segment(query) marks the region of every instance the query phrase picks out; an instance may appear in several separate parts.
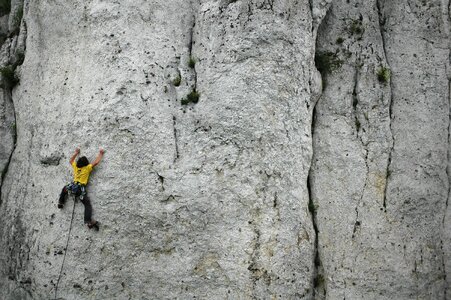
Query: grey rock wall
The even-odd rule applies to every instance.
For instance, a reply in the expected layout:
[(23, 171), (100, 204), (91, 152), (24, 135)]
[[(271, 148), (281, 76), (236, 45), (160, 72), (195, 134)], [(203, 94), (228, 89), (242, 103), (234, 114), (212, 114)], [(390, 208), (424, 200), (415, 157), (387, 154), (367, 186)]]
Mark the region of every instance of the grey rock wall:
[[(319, 233), (319, 250), (320, 277), (317, 283), (329, 299), (362, 299), (366, 297), (374, 299), (380, 298), (378, 288), (388, 286), (387, 278), (379, 278), (378, 269), (382, 274), (386, 272), (387, 254), (380, 245), (388, 242), (385, 238), (378, 237), (380, 231), (390, 230), (384, 219), (384, 197), (387, 168), (392, 142), (392, 135), (390, 129), (390, 112), (391, 90), (388, 82), (378, 82), (377, 73), (380, 68), (388, 67), (384, 51), (376, 1), (364, 1), (349, 3), (342, 1), (334, 2), (319, 30), (317, 57), (317, 63), (323, 74), (324, 90), (320, 100), (315, 110), (314, 143), (314, 154), (310, 179), (312, 197)], [(387, 299), (393, 296), (386, 294)]]
[[(332, 70), (325, 71), (327, 85), (316, 108), (314, 132), (314, 155), (310, 180), (319, 233), (319, 255), (323, 271), (321, 279), (328, 299), (413, 299), (445, 299), (445, 261), (450, 254), (443, 235), (450, 230), (443, 223), (448, 201), (449, 182), (447, 173), (449, 116), (449, 89), (447, 71), (449, 64), (449, 29), (441, 17), (443, 10), (448, 11), (448, 5), (437, 1), (359, 1), (351, 3), (336, 0), (319, 30), (317, 56), (324, 57), (335, 63)], [(384, 67), (391, 72), (389, 77), (383, 78)]]
[[(2, 45), (2, 66), (14, 65), (21, 82), (13, 87), (4, 86), (0, 106), (0, 167), (2, 174), (0, 200), (0, 299), (446, 299), (449, 281), (451, 234), (448, 204), (449, 190), (449, 1), (299, 1), (295, 0), (109, 1), (39, 1), (24, 2), (24, 17), (18, 28), (14, 19), (21, 2), (13, 0), (11, 12), (0, 19), (0, 30), (9, 36)], [(83, 225), (83, 205), (69, 199), (63, 211), (55, 208), (61, 187), (72, 178), (68, 159), (77, 145), (92, 161), (101, 145), (108, 151), (92, 175), (88, 190), (101, 230), (95, 233)], [(17, 54), (25, 51), (23, 65)]]
[[(241, 2), (207, 1), (200, 3), (169, 1), (121, 3), (30, 2), (26, 17), (28, 28), (26, 57), (20, 84), (13, 92), (18, 126), (17, 144), (2, 191), (2, 223), (9, 224), (20, 219), (20, 227), (2, 227), (2, 245), (17, 245), (10, 253), (2, 254), (1, 263), (12, 268), (3, 270), (3, 285), (22, 289), (33, 298), (62, 297), (66, 299), (95, 298), (171, 298), (182, 297), (216, 298), (309, 297), (312, 293), (314, 243), (315, 235), (308, 210), (307, 179), (311, 154), (310, 127), (315, 98), (310, 95), (313, 85), (315, 40), (311, 32), (312, 22), (309, 3), (296, 1), (270, 2)], [(81, 145), (82, 153), (93, 157), (99, 146), (107, 148), (105, 160), (93, 174), (89, 190), (97, 218), (102, 222), (101, 232), (93, 233), (82, 225), (82, 206), (77, 203), (71, 230), (72, 205), (70, 201), (62, 212), (55, 208), (58, 193), (70, 175), (67, 160), (75, 145)], [(182, 105), (181, 100), (194, 90), (200, 93), (199, 103)], [(187, 64), (191, 56), (195, 61), (194, 69)], [(16, 256), (17, 251), (30, 260)], [(173, 83), (180, 77), (180, 86)], [(20, 233), (20, 242), (14, 239)]]

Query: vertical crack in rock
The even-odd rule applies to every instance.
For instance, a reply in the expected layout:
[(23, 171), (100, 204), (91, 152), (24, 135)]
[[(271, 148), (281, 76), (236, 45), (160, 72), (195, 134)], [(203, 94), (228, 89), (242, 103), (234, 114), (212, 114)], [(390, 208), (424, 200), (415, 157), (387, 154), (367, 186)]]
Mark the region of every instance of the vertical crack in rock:
[(313, 28), (314, 24), (313, 20), (314, 16), (314, 10), (313, 12), (314, 7), (313, 4), (313, 0), (309, 0), (309, 5), (310, 11), (312, 18), (312, 31), (313, 33)]
[(256, 294), (257, 284), (258, 280), (264, 275), (260, 267), (259, 266), (258, 259), (261, 255), (261, 249), (260, 251), (261, 246), (261, 242), (260, 240), (261, 234), (259, 229), (258, 229), (256, 224), (252, 224), (254, 225), (254, 229), (253, 250), (251, 256), (251, 261), (249, 266), (248, 269), (251, 273), (253, 298), (256, 299), (258, 298)]
[[(392, 154), (394, 149), (395, 139), (393, 132), (392, 124), (393, 118), (393, 93), (390, 91), (393, 91), (392, 84), (392, 75), (389, 79), (390, 93), (389, 114), (390, 120), (390, 124), (389, 126), (391, 134), (391, 143), (388, 158), (386, 172), (386, 178), (385, 182), (383, 204), (384, 212), (388, 211), (387, 210), (387, 191), (388, 181), (390, 177), (391, 173), (390, 166), (391, 168)], [(385, 27), (385, 17), (383, 13), (383, 9), (382, 0), (377, 0), (376, 3), (379, 19), (379, 27), (381, 36), (382, 46), (386, 63), (389, 67), (390, 71), (392, 71), (388, 60), (386, 45)], [(393, 74), (393, 72), (390, 73)]]
[(359, 72), (356, 66), (354, 76), (354, 84), (352, 96), (352, 112), (353, 112), (356, 130), (356, 134), (357, 138), (359, 138), (363, 146), (363, 143), (360, 137), (359, 136), (359, 132), (361, 124), (357, 114), (358, 97), (357, 93), (359, 76)]
[[(447, 198), (445, 204), (445, 211), (442, 222), (443, 232), (441, 240), (442, 254), (443, 252), (442, 259), (442, 263), (444, 275), (445, 288), (444, 291), (444, 298), (447, 299), (447, 289), (448, 291), (447, 282), (446, 256), (445, 250), (446, 246), (443, 240), (445, 234), (446, 236), (446, 219), (448, 210), (449, 200), (451, 193), (451, 173), (450, 166), (451, 160), (450, 162), (451, 154), (450, 152), (451, 142), (450, 138), (451, 134), (451, 114), (449, 114), (448, 133), (448, 148), (447, 146), (448, 151), (447, 155), (448, 163), (446, 168), (446, 172), (448, 179), (448, 193)], [(451, 79), (448, 82), (448, 100), (450, 112), (451, 112)]]
[(14, 127), (13, 125), (12, 128), (13, 146), (7, 161), (1, 173), (0, 190), (0, 205), (1, 207), (3, 201), (2, 196), (2, 190), (4, 183), (4, 181), (8, 172), (9, 168), (12, 158), (12, 156), (16, 148), (17, 142), (17, 131), (16, 114), (14, 104), (12, 97), (12, 93), (10, 88), (5, 88), (4, 91), (4, 96), (5, 102), (8, 102), (11, 106)]
[(450, 71), (451, 63), (451, 45), (450, 24), (449, 20), (450, 16), (450, 0), (441, 0), (442, 20), (446, 38), (448, 42), (448, 49), (449, 53), (448, 58), (448, 62), (446, 63), (448, 80), (448, 107), (449, 111), (448, 118), (448, 138), (447, 157), (448, 163), (446, 168), (446, 172), (448, 179), (448, 191), (447, 198), (445, 204), (445, 212), (442, 221), (442, 232), (443, 232), (441, 240), (442, 258), (442, 266), (444, 274), (444, 282), (445, 286), (444, 291), (444, 298), (447, 299), (447, 292), (448, 288), (447, 284), (448, 278), (447, 279), (446, 258), (447, 260), (446, 249), (445, 251), (447, 245), (444, 242), (444, 238), (446, 238), (446, 221), (447, 216), (449, 201), (451, 194), (451, 172), (450, 167), (451, 159), (450, 161), (451, 155), (450, 149), (451, 145), (451, 79), (451, 69)]
[(358, 98), (358, 94), (359, 76), (360, 76), (358, 68), (356, 66), (354, 77), (354, 85), (352, 97), (353, 102), (352, 103), (352, 108), (356, 129), (356, 135), (358, 139), (359, 139), (361, 143), (362, 149), (365, 152), (364, 159), (366, 170), (364, 185), (362, 189), (361, 195), (357, 203), (355, 208), (356, 216), (353, 229), (352, 238), (354, 238), (357, 231), (362, 222), (359, 219), (359, 208), (364, 196), (366, 188), (367, 189), (369, 168), (367, 160), (368, 155), (368, 151), (359, 133), (360, 128), (361, 124), (358, 116), (357, 107), (359, 102)]
[(175, 115), (174, 114), (172, 118), (173, 122), (173, 130), (174, 142), (175, 150), (174, 163), (176, 163), (179, 158), (178, 140), (177, 129), (177, 120)]
[[(24, 2), (19, 0), (16, 4), (19, 10), (15, 12), (14, 21), (17, 27), (13, 33), (13, 34), (18, 36), (14, 48), (11, 48), (9, 53), (7, 59), (13, 63), (8, 66), (13, 67), (13, 72), (15, 72), (16, 68), (24, 62), (26, 46), (25, 44), (27, 33), (26, 23), (23, 17)], [(15, 152), (17, 141), (17, 127), (15, 105), (12, 96), (12, 91), (14, 84), (11, 87), (11, 83), (6, 83), (4, 78), (2, 78), (4, 87), (3, 90), (5, 105), (5, 114), (8, 114), (7, 106), (10, 106), (10, 110), (12, 114), (11, 134), (13, 139), (13, 144), (11, 152), (9, 154), (8, 158), (4, 167), (1, 171), (0, 182), (0, 207), (3, 201), (2, 196), (2, 188), (9, 169), (13, 154)], [(25, 43), (23, 45), (19, 45), (21, 40)], [(20, 15), (19, 11), (23, 12)], [(1, 47), (5, 41), (0, 45)], [(8, 37), (12, 39), (12, 36)], [(5, 121), (8, 118), (7, 115)], [(10, 15), (12, 15), (11, 11)]]
[(194, 73), (194, 78), (193, 91), (196, 91), (197, 87), (197, 77), (196, 66), (195, 61), (196, 59), (193, 54), (193, 45), (195, 44), (194, 35), (194, 30), (196, 22), (196, 18), (194, 13), (193, 15), (193, 18), (191, 28), (190, 26), (189, 39), (189, 46), (188, 51), (189, 59), (192, 60), (193, 60), (194, 64), (192, 67), (193, 75)]
[(315, 125), (316, 105), (313, 109), (312, 118), (311, 132), (312, 142), (312, 160), (310, 163), (310, 168), (309, 173), (307, 179), (307, 189), (309, 200), (308, 207), (311, 217), (313, 228), (315, 233), (314, 242), (314, 259), (313, 263), (314, 267), (313, 273), (312, 288), (312, 299), (315, 299), (320, 293), (319, 288), (322, 288), (323, 296), (327, 294), (326, 288), (324, 284), (323, 273), (321, 261), (319, 253), (319, 238), (318, 234), (319, 232), (317, 222), (317, 216), (316, 207), (313, 201), (312, 192), (311, 173), (312, 169), (314, 148), (313, 147), (313, 137)]
[(309, 200), (308, 206), (315, 234), (314, 241), (314, 266), (312, 287), (312, 299), (315, 299), (316, 295), (319, 294), (317, 290), (319, 283), (320, 269), (321, 263), (318, 248), (318, 229), (316, 217), (316, 211), (315, 206), (313, 202), (312, 197), (310, 178), (310, 173), (307, 179), (307, 188), (308, 192)]
[[(450, 166), (451, 160), (450, 162), (451, 155), (450, 151), (451, 143), (450, 137), (451, 133), (451, 114), (449, 114), (448, 133), (448, 148), (447, 146), (448, 151), (447, 155), (448, 163), (446, 168), (446, 172), (448, 179), (448, 193), (447, 198), (445, 204), (445, 212), (442, 221), (443, 232), (441, 240), (441, 246), (443, 255), (442, 256), (442, 267), (443, 267), (445, 287), (444, 292), (445, 299), (447, 299), (447, 281), (446, 258), (446, 251), (445, 253), (446, 246), (443, 240), (446, 235), (446, 219), (448, 210), (449, 200), (451, 193), (451, 173)], [(448, 100), (450, 112), (451, 112), (451, 79), (448, 82)]]
[[(322, 84), (316, 95), (311, 95), (317, 98), (313, 101), (311, 125), (311, 133), (312, 153), (308, 175), (307, 179), (308, 207), (311, 217), (312, 225), (315, 234), (314, 239), (314, 248), (312, 280), (311, 284), (312, 288), (312, 299), (326, 299), (327, 292), (327, 288), (325, 280), (324, 267), (323, 269), (321, 258), (319, 251), (319, 229), (317, 215), (317, 207), (314, 202), (313, 197), (313, 181), (312, 177), (313, 167), (313, 159), (315, 155), (314, 140), (314, 134), (316, 126), (317, 105), (321, 98), (322, 91), (324, 90), (325, 74), (321, 74), (318, 70), (318, 66), (314, 65), (314, 69), (320, 76)], [(315, 0), (309, 0), (310, 9), (312, 17), (312, 31), (315, 41), (315, 47), (314, 51), (315, 55), (314, 59), (315, 65), (319, 54), (317, 47), (318, 39), (318, 29), (326, 18), (330, 11), (331, 3), (333, 1), (326, 1), (325, 6), (321, 8), (325, 10), (324, 14), (321, 18), (315, 10), (319, 8), (315, 6)]]
[[(7, 42), (6, 48), (2, 45), (2, 66), (7, 68), (12, 72), (3, 73), (1, 79), (3, 95), (4, 113), (4, 124), (2, 119), (2, 123), (0, 142), (5, 147), (3, 155), (0, 179), (0, 205), (6, 205), (3, 197), (5, 181), (10, 171), (12, 159), (17, 147), (18, 134), (17, 123), (16, 107), (12, 92), (19, 80), (16, 69), (23, 63), (25, 56), (25, 44), (27, 32), (25, 22), (22, 17), (23, 15), (23, 1), (16, 1), (14, 4), (14, 9), (9, 15), (9, 19), (14, 18), (14, 29), (9, 34), (4, 41)], [(14, 286), (14, 290), (7, 289), (1, 292), (5, 297), (12, 296), (14, 298), (32, 298), (29, 285), (33, 281), (28, 277), (24, 277), (22, 272), (26, 269), (27, 262), (29, 262), (30, 248), (26, 238), (27, 234), (27, 230), (22, 221), (23, 206), (24, 202), (18, 205), (11, 204), (3, 208), (2, 214), (10, 220), (5, 219), (0, 227), (0, 238), (6, 246), (3, 255), (1, 255), (1, 263), (6, 262), (1, 273), (6, 275), (11, 284)], [(0, 284), (3, 288), (4, 281), (1, 278)], [(11, 183), (7, 183), (9, 188), (14, 188)], [(16, 200), (9, 194), (8, 199)], [(23, 199), (26, 198), (27, 191), (25, 190)], [(18, 296), (20, 294), (24, 295), (22, 297)]]

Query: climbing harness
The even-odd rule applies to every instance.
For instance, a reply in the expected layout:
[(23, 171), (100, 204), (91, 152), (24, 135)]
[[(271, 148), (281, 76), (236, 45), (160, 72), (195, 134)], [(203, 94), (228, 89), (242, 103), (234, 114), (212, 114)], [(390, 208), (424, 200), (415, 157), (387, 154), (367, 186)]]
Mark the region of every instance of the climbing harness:
[(83, 200), (87, 193), (86, 191), (86, 187), (85, 185), (78, 182), (71, 182), (73, 183), (69, 183), (66, 187), (67, 191), (68, 191), (75, 197), (79, 197), (80, 200)]

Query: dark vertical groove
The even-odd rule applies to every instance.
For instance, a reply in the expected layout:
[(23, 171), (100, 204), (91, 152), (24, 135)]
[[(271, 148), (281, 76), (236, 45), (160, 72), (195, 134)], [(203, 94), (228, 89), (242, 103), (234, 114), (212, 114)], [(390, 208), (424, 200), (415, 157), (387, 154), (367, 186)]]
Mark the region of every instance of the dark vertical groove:
[[(447, 173), (449, 179), (451, 180), (450, 160), (451, 135), (451, 81), (449, 78), (448, 80), (448, 106), (449, 104), (448, 113), (448, 138), (447, 145), (448, 143), (447, 151), (447, 155), (448, 163), (446, 169), (446, 175)], [(449, 26), (449, 14), (450, 4), (451, 2), (448, 1), (447, 13), (445, 17), (444, 15), (445, 20), (444, 25), (445, 27)], [(446, 208), (448, 208), (449, 199), (451, 192), (451, 181), (448, 187), (448, 196), (446, 200)], [(447, 65), (451, 67), (451, 48), (448, 49), (449, 52)], [(448, 40), (451, 38), (449, 28), (446, 31)], [(448, 46), (451, 47), (451, 41), (449, 41)], [(447, 71), (450, 72), (451, 70)], [(443, 221), (444, 223), (444, 218)]]
[[(12, 90), (14, 86), (12, 86), (3, 82), (4, 88), (3, 87), (4, 97), (5, 101), (9, 101), (12, 109), (14, 122), (13, 133), (13, 148), (10, 154), (7, 162), (3, 170), (1, 170), (0, 198), (0, 207), (3, 201), (2, 196), (2, 188), (4, 184), (4, 181), (9, 170), (9, 168), (12, 158), (13, 154), (15, 151), (17, 143), (17, 123), (16, 112), (13, 99), (12, 98)], [(22, 64), (24, 57), (22, 59), (19, 63), (19, 59), (17, 55), (17, 46), (16, 44), (15, 53), (11, 58), (11, 53), (8, 58), (9, 61), (13, 56), (13, 60), (14, 72), (17, 66)], [(23, 25), (24, 32), (22, 36), (25, 42), (26, 41), (27, 31), (26, 23), (22, 13), (22, 17), (20, 20), (20, 24), (24, 24)], [(25, 10), (25, 4), (23, 0), (16, 4), (23, 7), (21, 8)], [(15, 33), (20, 36), (21, 25), (19, 25), (18, 31)], [(23, 51), (23, 55), (25, 55), (26, 43), (25, 43)], [(11, 11), (10, 16), (11, 18)]]
[(352, 96), (352, 110), (354, 117), (356, 132), (356, 137), (360, 142), (365, 153), (365, 157), (364, 158), (366, 174), (365, 175), (365, 179), (361, 194), (355, 208), (356, 216), (354, 223), (354, 226), (352, 235), (352, 239), (354, 239), (358, 229), (361, 225), (361, 221), (359, 219), (359, 207), (363, 200), (364, 194), (365, 196), (365, 191), (367, 187), (369, 174), (368, 157), (368, 150), (361, 136), (359, 136), (359, 133), (361, 125), (357, 112), (357, 107), (359, 103), (358, 88), (360, 75), (359, 70), (356, 66), (354, 77), (354, 84)]
[(443, 231), (441, 240), (442, 258), (442, 264), (444, 276), (444, 281), (445, 285), (444, 292), (444, 298), (447, 299), (447, 276), (446, 265), (445, 261), (446, 257), (445, 246), (443, 240), (445, 233), (445, 221), (447, 216), (449, 201), (451, 194), (451, 177), (450, 162), (451, 132), (451, 81), (448, 81), (448, 101), (449, 105), (448, 112), (448, 137), (447, 146), (447, 162), (446, 172), (448, 179), (448, 192), (445, 204), (445, 210), (444, 215), (442, 221), (442, 229)]
[(313, 277), (312, 288), (313, 286), (312, 293), (312, 299), (314, 299), (316, 295), (316, 288), (318, 283), (319, 267), (321, 264), (321, 262), (318, 249), (318, 228), (316, 218), (316, 210), (312, 198), (311, 186), (310, 171), (307, 180), (307, 187), (309, 199), (308, 207), (311, 215), (311, 218), (315, 234), (314, 247), (314, 266)]
[[(312, 290), (312, 299), (326, 299), (327, 291), (327, 287), (324, 278), (324, 269), (319, 251), (319, 229), (317, 215), (317, 207), (313, 200), (313, 185), (314, 183), (312, 177), (313, 168), (315, 157), (315, 149), (314, 136), (317, 119), (317, 106), (321, 98), (321, 93), (325, 91), (326, 86), (325, 85), (326, 75), (321, 73), (322, 88), (319, 92), (318, 98), (313, 103), (311, 127), (311, 136), (312, 154), (309, 171), (307, 179), (307, 190), (309, 199), (308, 208), (311, 215), (312, 225), (315, 233), (314, 242), (314, 248), (313, 275), (311, 284)], [(324, 21), (328, 16), (331, 10), (331, 4), (327, 9), (325, 16), (319, 21), (314, 20), (313, 12), (314, 4), (314, 0), (309, 1), (312, 17), (312, 32), (315, 43), (314, 54), (315, 52), (314, 62), (316, 65), (318, 52), (318, 37), (321, 26)], [(313, 65), (314, 71), (319, 72), (317, 66)]]
[(380, 3), (385, 0), (377, 0), (376, 3), (379, 19), (379, 27), (382, 41), (382, 45), (384, 53), (385, 62), (389, 67), (391, 73), (390, 76), (390, 97), (389, 110), (390, 126), (389, 124), (391, 135), (391, 147), (388, 158), (386, 172), (386, 179), (384, 191), (383, 206), (385, 213), (387, 210), (387, 191), (388, 181), (390, 177), (391, 173), (391, 167), (392, 155), (394, 148), (395, 139), (394, 137), (392, 125), (393, 117), (393, 89), (392, 74), (393, 74), (388, 58), (386, 46), (385, 25), (385, 21), (386, 23), (385, 17), (383, 13), (383, 5)]
[[(312, 26), (313, 26), (314, 21), (313, 23), (314, 16), (313, 13), (313, 0), (309, 0), (309, 5), (310, 11), (312, 18)], [(313, 32), (313, 28), (312, 28), (312, 32)]]
[(358, 137), (361, 124), (358, 118), (357, 113), (358, 97), (357, 92), (359, 77), (359, 72), (357, 66), (355, 69), (354, 80), (354, 84), (352, 96), (352, 111), (354, 116), (354, 120), (356, 127), (356, 136)]
[(9, 101), (12, 107), (13, 117), (14, 121), (13, 142), (13, 148), (10, 154), (7, 162), (1, 174), (0, 195), (0, 205), (1, 207), (3, 201), (2, 196), (2, 188), (4, 184), (4, 181), (9, 170), (9, 168), (12, 158), (12, 156), (15, 151), (17, 143), (17, 125), (16, 114), (14, 104), (12, 99), (12, 95), (11, 88), (5, 88), (4, 91), (4, 97), (5, 101)]
[[(448, 120), (447, 161), (447, 165), (445, 170), (447, 175), (448, 181), (448, 192), (447, 197), (445, 203), (445, 210), (442, 221), (441, 249), (442, 251), (442, 264), (444, 276), (443, 278), (444, 282), (444, 298), (447, 299), (447, 291), (449, 287), (447, 286), (446, 253), (446, 245), (444, 245), (444, 238), (446, 238), (446, 220), (448, 211), (449, 199), (451, 195), (451, 172), (450, 168), (451, 158), (451, 154), (450, 150), (451, 144), (451, 81), (449, 75), (450, 70), (448, 69)], [(448, 61), (446, 64), (448, 68), (451, 68), (451, 44), (450, 37), (451, 39), (450, 30), (450, 6), (451, 2), (448, 0), (442, 0), (441, 3), (442, 19), (445, 35), (448, 41)]]
[(193, 41), (195, 22), (196, 22), (195, 15), (193, 15), (192, 25), (191, 25), (189, 33), (189, 38), (188, 51), (190, 56), (192, 55)]
[(177, 131), (177, 127), (176, 116), (173, 115), (173, 132), (175, 148), (175, 151), (174, 164), (179, 158), (178, 139)]
[(254, 243), (253, 244), (253, 248), (251, 256), (251, 261), (249, 267), (248, 265), (248, 270), (251, 272), (250, 277), (251, 275), (252, 287), (252, 295), (253, 299), (257, 299), (256, 291), (257, 287), (257, 283), (262, 275), (258, 260), (261, 254), (260, 252), (261, 244), (260, 237), (261, 239), (261, 234), (254, 221), (252, 221), (254, 234), (255, 235), (253, 239)]
[[(312, 118), (311, 132), (312, 144), (312, 158), (309, 173), (307, 179), (307, 189), (309, 200), (308, 207), (311, 217), (313, 228), (315, 233), (314, 248), (314, 257), (313, 266), (314, 264), (312, 287), (312, 299), (315, 299), (316, 294), (320, 295), (317, 289), (323, 282), (319, 279), (322, 275), (319, 270), (322, 264), (319, 253), (319, 232), (317, 222), (317, 208), (313, 202), (312, 184), (311, 174), (314, 156), (314, 146), (313, 137), (315, 125), (316, 117), (316, 104), (313, 109)], [(326, 293), (326, 288), (327, 287), (323, 286), (324, 290), (324, 296)]]
[[(193, 15), (192, 26), (191, 26), (189, 34), (189, 50), (188, 48), (189, 54), (189, 59), (196, 59), (193, 55), (193, 45), (195, 44), (194, 35), (194, 30), (196, 22), (196, 17), (194, 13)], [(194, 74), (194, 83), (193, 90), (196, 91), (197, 87), (197, 80), (196, 63), (195, 63), (192, 69)]]

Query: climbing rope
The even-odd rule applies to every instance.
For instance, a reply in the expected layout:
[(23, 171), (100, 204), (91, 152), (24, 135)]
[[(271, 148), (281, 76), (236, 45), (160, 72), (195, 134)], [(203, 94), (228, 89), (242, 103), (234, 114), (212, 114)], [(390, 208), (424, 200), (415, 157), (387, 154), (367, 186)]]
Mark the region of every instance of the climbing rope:
[(62, 263), (58, 279), (56, 284), (55, 291), (55, 300), (59, 299), (57, 297), (58, 287), (61, 279), (65, 261), (66, 255), (68, 248), (73, 221), (74, 217), (76, 197), (74, 195), (73, 200), (74, 203), (72, 213), (69, 230), (67, 240), (65, 249)]

